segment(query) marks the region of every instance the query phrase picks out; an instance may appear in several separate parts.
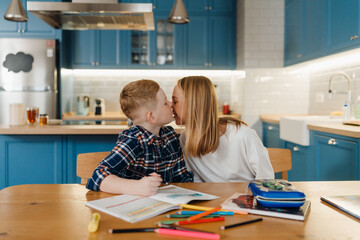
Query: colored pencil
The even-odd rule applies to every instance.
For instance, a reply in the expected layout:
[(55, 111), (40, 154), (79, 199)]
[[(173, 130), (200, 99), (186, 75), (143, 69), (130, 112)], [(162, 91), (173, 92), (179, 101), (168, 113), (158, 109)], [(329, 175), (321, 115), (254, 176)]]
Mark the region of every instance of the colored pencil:
[(226, 219), (223, 217), (215, 217), (215, 218), (199, 219), (195, 220), (190, 222), (186, 220), (184, 221), (178, 221), (173, 224), (175, 225), (183, 225), (190, 224), (205, 223), (212, 222), (223, 221)]
[(207, 211), (213, 209), (212, 207), (206, 207), (193, 205), (185, 204), (180, 204), (181, 207), (189, 209), (204, 211)]
[[(213, 209), (212, 207), (206, 207), (194, 205), (186, 204), (181, 204), (179, 205), (183, 208), (202, 211), (207, 211)], [(236, 214), (246, 215), (249, 213), (245, 211), (235, 210), (223, 210), (219, 212), (232, 212)]]
[(221, 226), (220, 229), (222, 230), (231, 228), (244, 225), (257, 222), (264, 220), (262, 218), (258, 218), (256, 219), (243, 222), (230, 225), (225, 226)]
[(190, 231), (186, 231), (173, 229), (159, 228), (157, 229), (154, 230), (154, 231), (160, 234), (177, 236), (186, 237), (200, 238), (207, 239), (211, 239), (216, 240), (220, 239), (220, 235), (219, 234), (211, 233), (207, 233)]
[(217, 207), (213, 209), (206, 211), (190, 217), (186, 220), (189, 222), (191, 222), (196, 220), (200, 218), (211, 214), (215, 212), (220, 210), (221, 209), (220, 205), (219, 207)]
[[(167, 218), (188, 218), (193, 216), (197, 214), (169, 214), (164, 216)], [(221, 215), (219, 214), (209, 214), (208, 216), (202, 217), (205, 218), (214, 217), (218, 217)]]
[[(187, 215), (195, 215), (203, 212), (205, 211), (179, 211), (175, 213), (177, 214), (184, 215), (184, 216)], [(209, 215), (230, 215), (228, 216), (234, 215), (234, 212), (216, 211), (218, 212), (215, 212)]]
[(134, 228), (130, 229), (109, 229), (108, 232), (111, 233), (126, 233), (143, 232), (154, 232), (155, 229), (158, 229), (156, 228)]
[(211, 232), (200, 230), (188, 228), (176, 226), (164, 224), (159, 223), (161, 224), (158, 224), (158, 227), (162, 228), (166, 228), (179, 230), (190, 231), (201, 232), (212, 233), (214, 232)]
[(184, 221), (187, 219), (178, 219), (176, 220), (171, 220), (163, 221), (155, 222), (154, 224), (158, 226), (160, 226), (160, 224), (168, 224), (166, 225), (170, 224), (173, 224), (180, 221)]

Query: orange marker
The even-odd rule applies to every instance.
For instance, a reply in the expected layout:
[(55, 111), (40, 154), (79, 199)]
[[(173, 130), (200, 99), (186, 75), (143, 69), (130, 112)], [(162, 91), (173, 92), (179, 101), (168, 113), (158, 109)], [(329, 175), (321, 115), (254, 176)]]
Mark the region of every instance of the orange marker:
[(214, 208), (210, 210), (204, 212), (190, 217), (186, 220), (189, 222), (191, 222), (200, 218), (211, 214), (222, 209), (221, 208), (220, 206), (215, 208)]
[(184, 225), (191, 224), (202, 223), (215, 222), (219, 221), (223, 221), (226, 219), (223, 217), (215, 217), (213, 218), (207, 218), (195, 220), (190, 222), (185, 220), (183, 221), (179, 221), (174, 223), (174, 225)]

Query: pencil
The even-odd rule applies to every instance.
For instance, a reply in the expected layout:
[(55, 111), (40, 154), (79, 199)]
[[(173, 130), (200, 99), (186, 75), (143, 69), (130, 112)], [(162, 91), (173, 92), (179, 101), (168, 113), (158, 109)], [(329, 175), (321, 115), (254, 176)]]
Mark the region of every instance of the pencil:
[(189, 222), (196, 220), (200, 218), (211, 214), (215, 212), (220, 210), (221, 209), (220, 205), (219, 207), (214, 208), (210, 210), (203, 212), (193, 216), (190, 217), (186, 220)]
[[(193, 216), (197, 214), (169, 214), (164, 216), (167, 218), (188, 218)], [(205, 218), (214, 217), (218, 217), (221, 215), (219, 214), (209, 214), (208, 216), (202, 217)]]
[(185, 204), (180, 204), (181, 207), (189, 209), (204, 211), (207, 211), (213, 209), (212, 207), (206, 207), (193, 205)]
[(176, 226), (164, 224), (159, 223), (161, 224), (158, 224), (158, 227), (162, 228), (166, 228), (179, 230), (190, 231), (201, 232), (212, 233), (214, 232), (211, 232), (200, 230), (188, 228)]
[(156, 228), (134, 228), (130, 229), (109, 229), (108, 232), (111, 233), (126, 233), (143, 232), (154, 232), (155, 229), (158, 229)]
[(175, 225), (183, 225), (190, 224), (205, 223), (212, 222), (223, 221), (226, 219), (223, 217), (214, 217), (214, 218), (198, 219), (190, 222), (186, 220), (184, 221), (178, 221), (173, 224)]
[(196, 238), (211, 239), (216, 240), (220, 239), (220, 235), (219, 234), (211, 233), (196, 232), (192, 231), (186, 231), (173, 229), (161, 228), (157, 228), (159, 229), (155, 229), (154, 231), (160, 234), (177, 236), (188, 237)]
[(244, 225), (257, 222), (264, 220), (262, 218), (258, 218), (256, 219), (243, 222), (230, 225), (225, 226), (221, 226), (220, 229), (221, 230), (223, 230), (235, 227)]
[[(203, 212), (205, 211), (179, 211), (175, 213), (177, 214), (184, 215), (184, 216), (187, 215), (195, 215)], [(234, 212), (216, 211), (218, 212), (215, 212), (209, 215), (234, 215)]]

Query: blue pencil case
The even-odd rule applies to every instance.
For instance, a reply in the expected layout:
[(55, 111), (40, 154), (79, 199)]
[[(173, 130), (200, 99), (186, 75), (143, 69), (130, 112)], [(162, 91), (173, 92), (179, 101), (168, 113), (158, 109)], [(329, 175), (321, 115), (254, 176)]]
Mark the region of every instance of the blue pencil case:
[(306, 197), (304, 193), (296, 188), (292, 184), (285, 180), (279, 179), (272, 179), (270, 180), (254, 180), (249, 183), (249, 188), (253, 194), (256, 201), (260, 204), (265, 207), (298, 207), (302, 206), (305, 202)]

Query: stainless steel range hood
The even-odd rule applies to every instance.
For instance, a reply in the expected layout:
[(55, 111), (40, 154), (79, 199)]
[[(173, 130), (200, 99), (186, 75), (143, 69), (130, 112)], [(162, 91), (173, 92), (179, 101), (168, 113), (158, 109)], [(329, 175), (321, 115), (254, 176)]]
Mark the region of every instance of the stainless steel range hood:
[(57, 29), (70, 30), (102, 29), (103, 30), (154, 30), (154, 19), (152, 10), (153, 8), (151, 3), (117, 3), (117, 0), (85, 0), (73, 0), (73, 2), (41, 2), (31, 1), (27, 2), (27, 10), (44, 21), (51, 26)]

